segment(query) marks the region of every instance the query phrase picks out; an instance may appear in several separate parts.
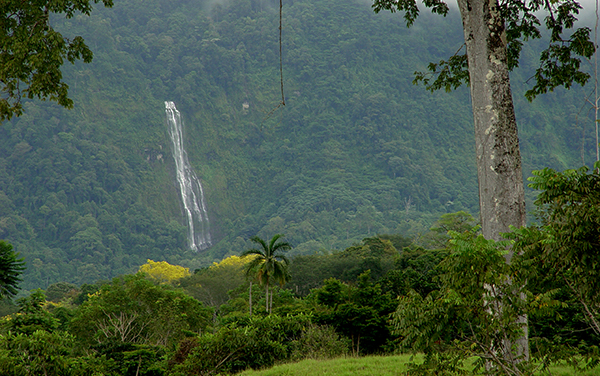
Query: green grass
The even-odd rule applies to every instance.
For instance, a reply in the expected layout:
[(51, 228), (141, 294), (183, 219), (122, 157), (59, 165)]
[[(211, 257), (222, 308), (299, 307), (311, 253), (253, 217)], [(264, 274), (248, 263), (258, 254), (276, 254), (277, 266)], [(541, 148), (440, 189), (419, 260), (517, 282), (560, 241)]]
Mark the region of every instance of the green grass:
[(575, 373), (572, 368), (566, 365), (558, 365), (550, 367), (552, 376), (596, 376), (600, 374), (600, 369), (597, 367), (591, 370), (584, 372)]
[(396, 376), (406, 369), (405, 363), (409, 361), (410, 355), (397, 355), (395, 356), (373, 356), (356, 358), (350, 357), (340, 358), (329, 360), (304, 360), (297, 363), (292, 363), (280, 365), (274, 367), (266, 370), (256, 371), (248, 370), (237, 375), (241, 376), (311, 376), (315, 375), (356, 376), (371, 376), (375, 375), (382, 376)]
[[(239, 373), (238, 376), (319, 376), (323, 375), (332, 376), (397, 376), (402, 375), (407, 368), (405, 364), (409, 361), (410, 355), (402, 354), (404, 355), (384, 356), (372, 356), (356, 358), (350, 357), (340, 358), (328, 360), (305, 360), (295, 363), (291, 363), (279, 365), (272, 368), (258, 371), (249, 370)], [(582, 373), (575, 373), (569, 366), (552, 366), (550, 375), (555, 376), (594, 376), (600, 374), (600, 370), (596, 369)]]

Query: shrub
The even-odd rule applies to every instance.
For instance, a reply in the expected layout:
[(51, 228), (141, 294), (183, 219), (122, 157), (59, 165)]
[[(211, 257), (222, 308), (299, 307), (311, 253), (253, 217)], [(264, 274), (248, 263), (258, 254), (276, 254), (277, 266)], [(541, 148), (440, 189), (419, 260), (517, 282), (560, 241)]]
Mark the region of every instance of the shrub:
[(349, 353), (350, 340), (344, 337), (340, 337), (335, 331), (335, 329), (329, 326), (321, 326), (314, 324), (310, 324), (302, 333), (300, 338), (292, 343), (291, 350), (291, 360), (296, 361), (307, 359), (329, 359), (343, 356)]

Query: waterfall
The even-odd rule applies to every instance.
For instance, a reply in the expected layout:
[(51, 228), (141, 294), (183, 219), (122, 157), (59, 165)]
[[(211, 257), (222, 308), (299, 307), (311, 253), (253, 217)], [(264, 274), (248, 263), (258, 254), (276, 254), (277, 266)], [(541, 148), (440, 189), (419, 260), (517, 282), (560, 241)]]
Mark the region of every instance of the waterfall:
[(209, 222), (202, 185), (191, 166), (183, 145), (183, 124), (181, 118), (180, 113), (176, 108), (174, 102), (165, 101), (168, 130), (172, 144), (172, 151), (175, 162), (177, 179), (180, 189), (184, 213), (186, 217), (188, 225), (188, 240), (190, 248), (195, 251), (206, 249), (212, 244), (209, 229)]

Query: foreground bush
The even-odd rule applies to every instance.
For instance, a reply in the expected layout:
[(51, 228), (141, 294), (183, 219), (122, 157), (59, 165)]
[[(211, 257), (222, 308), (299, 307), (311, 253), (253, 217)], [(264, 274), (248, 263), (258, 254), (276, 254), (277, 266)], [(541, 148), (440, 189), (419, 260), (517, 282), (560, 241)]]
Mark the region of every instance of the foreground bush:
[(284, 317), (274, 316), (241, 319), (245, 322), (232, 323), (222, 328), (216, 334), (206, 334), (200, 337), (190, 338), (181, 341), (177, 351), (171, 361), (171, 374), (176, 376), (191, 375), (201, 375), (217, 373), (230, 373), (240, 371), (248, 368), (257, 369), (271, 367), (277, 363), (308, 358), (329, 358), (343, 355), (348, 352), (349, 345), (347, 339), (341, 339), (332, 328), (319, 326), (310, 322), (311, 317), (307, 315), (297, 315)]

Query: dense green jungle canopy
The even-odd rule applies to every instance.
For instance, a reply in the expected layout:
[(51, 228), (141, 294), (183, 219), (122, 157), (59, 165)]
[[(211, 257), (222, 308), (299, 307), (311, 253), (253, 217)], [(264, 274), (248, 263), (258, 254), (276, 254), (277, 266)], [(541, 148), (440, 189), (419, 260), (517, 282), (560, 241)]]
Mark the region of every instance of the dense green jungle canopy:
[[(121, 0), (111, 9), (96, 8), (90, 17), (53, 20), (65, 36), (82, 35), (95, 54), (93, 63), (64, 66), (64, 73), (76, 108), (70, 111), (45, 102), (26, 102), (24, 115), (0, 126), (0, 237), (12, 243), (28, 265), (22, 286), (25, 290), (64, 281), (81, 284), (137, 270), (147, 259), (162, 260), (194, 268), (248, 248), (248, 237), (284, 233), (298, 255), (345, 248), (375, 233), (398, 233), (410, 236), (422, 232), (442, 213), (464, 210), (476, 215), (478, 206), (471, 111), (467, 87), (453, 93), (431, 93), (412, 84), (413, 72), (454, 53), (462, 43), (462, 31), (456, 10), (447, 18), (425, 16), (408, 30), (399, 15), (374, 15), (367, 0), (286, 0), (283, 11), (283, 59), (286, 106), (267, 116), (279, 102), (278, 3), (266, 0), (202, 1)], [(523, 96), (542, 42), (524, 48), (522, 67), (512, 75), (524, 161), (524, 173), (547, 166), (561, 170), (592, 162), (592, 127), (581, 88), (551, 93), (529, 104)], [(204, 184), (215, 245), (201, 254), (186, 250), (186, 231), (181, 211), (165, 121), (164, 100), (174, 101), (183, 114), (186, 128), (186, 148), (193, 166)]]

